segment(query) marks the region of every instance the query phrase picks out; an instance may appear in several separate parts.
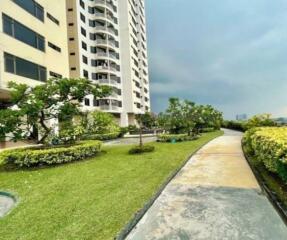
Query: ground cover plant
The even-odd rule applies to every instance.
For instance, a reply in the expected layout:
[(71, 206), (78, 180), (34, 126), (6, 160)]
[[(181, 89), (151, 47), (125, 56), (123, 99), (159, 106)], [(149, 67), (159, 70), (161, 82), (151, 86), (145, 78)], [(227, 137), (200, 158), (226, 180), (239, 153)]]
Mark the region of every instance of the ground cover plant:
[(287, 183), (287, 127), (280, 127), (282, 128), (274, 127), (268, 127), (264, 128), (255, 128), (251, 129), (245, 133), (243, 142), (249, 154), (256, 156), (257, 160), (263, 163), (267, 170), (271, 171), (270, 172), (278, 174), (281, 178), (281, 179)]
[(115, 236), (134, 215), (151, 197), (159, 188), (162, 183), (184, 162), (189, 155), (208, 141), (222, 133), (218, 131), (210, 133), (203, 134), (201, 138), (195, 141), (174, 144), (164, 143), (156, 143), (150, 144), (156, 147), (156, 151), (147, 154), (133, 155), (128, 154), (129, 146), (106, 146), (102, 148), (104, 152), (94, 158), (50, 168), (28, 170), (8, 171), (0, 170), (0, 176), (1, 190), (13, 193), (19, 198), (19, 204), (9, 215), (0, 221), (0, 233), (1, 239), (10, 240), (20, 239), (31, 240), (39, 239), (44, 240), (58, 239), (65, 240), (74, 240), (83, 239), (88, 240), (101, 239), (105, 240), (114, 238)]

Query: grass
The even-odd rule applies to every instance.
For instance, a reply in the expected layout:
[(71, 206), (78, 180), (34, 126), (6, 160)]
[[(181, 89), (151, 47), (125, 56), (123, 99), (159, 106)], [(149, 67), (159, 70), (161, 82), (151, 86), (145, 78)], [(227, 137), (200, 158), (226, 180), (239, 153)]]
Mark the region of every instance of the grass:
[(205, 133), (201, 138), (195, 141), (174, 144), (164, 143), (152, 143), (156, 148), (155, 152), (141, 155), (128, 155), (129, 146), (122, 146), (104, 147), (105, 152), (95, 158), (84, 161), (51, 168), (15, 171), (8, 171), (0, 170), (0, 191), (8, 191), (16, 194), (19, 199), (19, 204), (10, 214), (0, 221), (0, 239), (11, 240), (57, 240), (76, 240), (113, 239), (116, 235), (134, 215), (152, 196), (158, 190), (160, 186), (186, 159), (192, 152), (223, 132)]

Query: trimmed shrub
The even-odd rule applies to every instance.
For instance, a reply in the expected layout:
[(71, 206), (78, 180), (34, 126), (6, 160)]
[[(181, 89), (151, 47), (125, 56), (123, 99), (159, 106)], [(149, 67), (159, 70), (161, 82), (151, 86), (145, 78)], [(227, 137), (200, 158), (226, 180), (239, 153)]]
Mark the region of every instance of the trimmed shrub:
[(135, 146), (129, 150), (129, 154), (140, 154), (149, 152), (153, 152), (155, 149), (155, 147), (150, 145), (143, 145), (145, 146), (140, 147), (142, 146)]
[(201, 127), (200, 132), (205, 133), (212, 132), (216, 130), (213, 128), (202, 128)]
[(120, 133), (118, 132), (114, 132), (114, 133), (98, 134), (96, 134), (84, 135), (82, 139), (85, 140), (98, 140), (103, 141), (115, 139), (119, 137), (120, 135)]
[(248, 153), (255, 156), (256, 160), (263, 163), (267, 170), (271, 171), (270, 172), (278, 174), (281, 178), (281, 179), (287, 183), (287, 127), (281, 127), (283, 128), (275, 127), (265, 127), (263, 128), (254, 128), (248, 131), (244, 134), (243, 143), (246, 148)]
[(20, 167), (29, 167), (43, 165), (53, 165), (71, 162), (82, 160), (94, 156), (101, 151), (101, 141), (85, 141), (74, 145), (49, 148), (34, 148), (16, 149), (4, 151), (0, 154), (0, 162), (8, 163), (13, 164)]
[(161, 142), (170, 142), (175, 141), (180, 142), (185, 141), (189, 141), (193, 140), (198, 139), (198, 136), (190, 136), (187, 134), (160, 134), (162, 135), (158, 135), (158, 141)]
[(236, 121), (226, 121), (228, 120), (224, 121), (222, 124), (222, 127), (225, 128), (233, 130), (242, 131), (240, 132), (245, 132), (246, 130), (246, 122)]

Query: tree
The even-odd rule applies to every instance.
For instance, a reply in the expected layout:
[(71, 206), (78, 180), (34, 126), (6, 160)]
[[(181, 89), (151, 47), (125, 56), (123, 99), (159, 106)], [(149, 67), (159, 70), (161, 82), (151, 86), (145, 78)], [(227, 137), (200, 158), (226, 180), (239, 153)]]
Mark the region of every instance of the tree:
[(113, 115), (109, 113), (98, 111), (93, 111), (95, 112), (91, 112), (88, 116), (88, 121), (87, 128), (89, 133), (98, 134), (105, 134), (109, 133), (120, 132), (120, 129), (118, 125), (115, 121), (115, 119)]
[(23, 137), (25, 132), (23, 128), (21, 128), (21, 127), (23, 123), (23, 114), (20, 110), (5, 109), (0, 111), (0, 141), (4, 141), (8, 134), (11, 134), (10, 137), (12, 140), (16, 141), (22, 138)]
[(272, 119), (271, 118), (271, 114), (259, 114), (254, 116), (250, 119), (247, 122), (245, 126), (247, 130), (248, 129), (256, 127), (277, 126), (276, 125), (278, 124)]
[(44, 143), (46, 139), (52, 131), (53, 127), (48, 125), (47, 122), (53, 119), (68, 120), (80, 112), (80, 105), (81, 103), (87, 95), (92, 95), (96, 98), (101, 98), (109, 95), (111, 91), (110, 87), (97, 85), (86, 79), (73, 79), (66, 78), (62, 79), (49, 79), (46, 83), (38, 85), (35, 87), (30, 87), (25, 84), (18, 84), (10, 81), (9, 86), (11, 93), (12, 101), (27, 119), (26, 125), (28, 130), (34, 127), (42, 131), (41, 139), (37, 142)]

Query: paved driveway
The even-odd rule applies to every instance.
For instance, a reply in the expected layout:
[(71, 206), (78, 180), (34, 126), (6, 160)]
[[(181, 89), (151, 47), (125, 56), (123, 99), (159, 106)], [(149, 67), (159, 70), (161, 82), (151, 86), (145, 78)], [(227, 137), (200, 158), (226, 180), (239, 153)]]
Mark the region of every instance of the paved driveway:
[(241, 134), (237, 132), (226, 130), (225, 135), (214, 140), (208, 144), (196, 154), (191, 159), (175, 178), (173, 179), (136, 227), (126, 239), (140, 240), (145, 239), (152, 240), (157, 239), (166, 240), (170, 239), (175, 240), (193, 239), (198, 240), (287, 240), (287, 228), (265, 195), (263, 194), (244, 157), (241, 148)]

